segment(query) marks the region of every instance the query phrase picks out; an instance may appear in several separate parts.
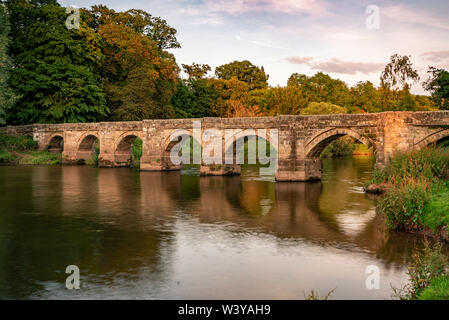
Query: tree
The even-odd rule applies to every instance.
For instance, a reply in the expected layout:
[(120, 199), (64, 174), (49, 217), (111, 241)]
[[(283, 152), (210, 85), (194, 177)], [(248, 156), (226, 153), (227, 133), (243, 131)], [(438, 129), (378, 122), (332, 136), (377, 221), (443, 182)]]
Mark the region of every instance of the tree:
[(180, 47), (175, 38), (176, 30), (166, 25), (165, 21), (159, 18), (154, 18), (144, 11), (135, 9), (124, 12), (117, 12), (104, 6), (95, 6), (89, 11), (85, 11), (86, 21), (101, 37), (101, 44), (100, 48), (103, 58), (99, 72), (103, 80), (102, 84), (105, 91), (108, 105), (111, 109), (111, 115), (109, 119), (121, 121), (173, 117), (175, 113), (174, 107), (170, 104), (177, 85), (179, 69), (173, 55), (164, 49)]
[(231, 109), (235, 108), (237, 101), (247, 108), (249, 106), (248, 95), (249, 87), (247, 83), (239, 80), (235, 77), (228, 80), (218, 79), (212, 79), (210, 80), (214, 88), (218, 93), (218, 98), (215, 105), (212, 107), (215, 115), (220, 117), (224, 117), (228, 114), (232, 113)]
[(308, 105), (311, 102), (326, 102), (339, 105), (346, 107), (350, 106), (351, 98), (350, 91), (346, 83), (340, 80), (332, 79), (329, 75), (319, 72), (311, 77), (295, 73), (291, 75), (288, 81), (288, 87), (296, 87), (300, 89), (304, 99), (304, 106)]
[(434, 67), (429, 67), (428, 72), (430, 75), (429, 79), (425, 82), (423, 84), (424, 89), (430, 92), (433, 101), (438, 108), (442, 110), (449, 110), (449, 72), (443, 69), (438, 69)]
[(98, 84), (98, 78), (93, 74), (97, 58), (95, 54), (87, 45), (84, 36), (79, 30), (66, 28), (65, 23), (68, 13), (53, 0), (39, 1), (32, 1), (18, 0), (8, 4), (11, 15), (11, 39), (10, 52), (14, 60), (14, 67), (11, 73), (10, 83), (12, 88), (21, 96), (8, 114), (7, 118), (8, 122), (13, 124), (75, 122), (98, 121), (104, 119), (108, 111), (103, 93)]
[(210, 71), (211, 71), (211, 67), (210, 66), (206, 64), (201, 64), (193, 63), (190, 65), (182, 64), (185, 73), (187, 73), (189, 78), (198, 79), (204, 78), (206, 74)]
[(10, 42), (9, 35), (10, 27), (8, 14), (6, 6), (0, 3), (0, 125), (4, 125), (6, 122), (6, 115), (11, 107), (14, 103), (17, 98), (14, 94), (12, 90), (8, 85), (9, 75), (12, 66), (12, 62), (8, 54), (8, 47)]
[(343, 114), (348, 113), (346, 109), (340, 106), (329, 103), (323, 102), (318, 103), (316, 102), (311, 102), (307, 107), (302, 110), (301, 111), (301, 115), (307, 115), (328, 114)]
[(408, 110), (412, 111), (415, 110), (416, 102), (410, 92), (411, 86), (419, 80), (418, 72), (414, 69), (409, 56), (401, 56), (396, 54), (391, 56), (391, 61), (386, 66), (381, 76), (381, 89), (383, 110)]
[(378, 91), (371, 82), (368, 81), (364, 82), (358, 82), (355, 86), (350, 89), (351, 95), (351, 104), (350, 108), (352, 113), (363, 112), (367, 112), (372, 113), (381, 111), (381, 106), (380, 95)]
[(397, 54), (391, 55), (391, 61), (386, 66), (381, 76), (381, 82), (389, 88), (393, 90), (406, 90), (410, 88), (413, 84), (419, 81), (419, 76), (417, 71), (413, 68), (412, 63), (409, 56), (401, 56)]
[(265, 74), (264, 68), (255, 66), (248, 59), (243, 61), (234, 61), (230, 63), (220, 66), (215, 69), (215, 74), (219, 79), (228, 80), (234, 77), (238, 80), (242, 81), (247, 83), (250, 91), (256, 89), (260, 89), (267, 88), (268, 84), (267, 83), (269, 76)]
[(177, 90), (172, 99), (172, 105), (174, 106), (176, 115), (183, 118), (191, 118), (210, 117), (215, 116), (214, 107), (216, 105), (219, 94), (208, 79), (203, 79), (191, 78), (186, 80), (180, 80), (177, 86)]

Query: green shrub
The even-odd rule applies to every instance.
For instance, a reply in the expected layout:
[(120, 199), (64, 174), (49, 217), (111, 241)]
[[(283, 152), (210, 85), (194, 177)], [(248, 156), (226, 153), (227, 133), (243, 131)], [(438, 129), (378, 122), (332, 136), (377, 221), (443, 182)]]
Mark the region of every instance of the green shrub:
[[(424, 244), (424, 248), (414, 253), (412, 257), (413, 260), (408, 272), (409, 276), (409, 283), (401, 289), (393, 288), (394, 292), (393, 296), (405, 300), (421, 298), (428, 287), (431, 293), (436, 288), (431, 284), (434, 283), (439, 285), (445, 281), (439, 280), (435, 280), (443, 277), (447, 277), (449, 264), (448, 258), (442, 251), (442, 246), (439, 242), (432, 246), (426, 241)], [(429, 293), (428, 293), (423, 297), (428, 297)]]
[(325, 148), (319, 157), (324, 158), (330, 158), (346, 156), (350, 155), (353, 153), (355, 146), (354, 141), (352, 138), (348, 137), (342, 137), (332, 142), (327, 146)]
[(133, 143), (132, 150), (132, 157), (133, 163), (137, 163), (139, 162), (142, 155), (142, 141), (140, 138), (136, 138)]
[(438, 277), (436, 278), (431, 280), (430, 285), (422, 291), (418, 298), (420, 300), (449, 300), (449, 275)]
[(420, 218), (420, 223), (425, 226), (435, 231), (439, 229), (442, 226), (446, 226), (449, 232), (449, 181), (444, 183), (440, 183), (433, 186), (432, 191), (431, 199), (426, 204), (424, 208), (424, 212)]
[(410, 179), (407, 183), (402, 183), (389, 190), (387, 194), (379, 201), (379, 209), (385, 214), (387, 223), (388, 226), (393, 229), (403, 229), (415, 224), (416, 225), (423, 214), (426, 203), (429, 201), (431, 193), (429, 184), (424, 181), (415, 181)]
[(61, 162), (61, 155), (56, 153), (52, 153), (47, 151), (32, 151), (28, 152), (24, 152), (19, 161), (20, 164), (29, 165), (51, 165), (60, 164)]
[(9, 163), (15, 160), (15, 158), (9, 151), (1, 150), (0, 151), (0, 163)]
[(18, 151), (35, 150), (39, 144), (35, 141), (34, 141), (32, 137), (27, 135), (25, 136), (10, 136), (6, 135), (3, 131), (0, 134), (0, 150), (7, 150), (12, 152), (14, 151)]
[(394, 183), (400, 183), (409, 179), (426, 179), (432, 181), (449, 178), (448, 176), (449, 170), (449, 151), (442, 148), (424, 148), (420, 150), (414, 150), (402, 153), (398, 153), (390, 159), (390, 161), (386, 168), (383, 170), (387, 181)]

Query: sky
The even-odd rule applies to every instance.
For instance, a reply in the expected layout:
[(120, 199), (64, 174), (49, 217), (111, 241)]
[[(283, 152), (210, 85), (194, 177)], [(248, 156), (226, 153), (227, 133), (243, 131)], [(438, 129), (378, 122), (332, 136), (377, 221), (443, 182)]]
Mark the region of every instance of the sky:
[(368, 80), (378, 85), (381, 72), (393, 54), (410, 55), (414, 66), (421, 76), (421, 81), (412, 87), (412, 93), (425, 94), (421, 83), (428, 78), (427, 71), (429, 66), (449, 69), (449, 0), (409, 0), (405, 1), (347, 0), (163, 0), (60, 0), (61, 5), (87, 8), (96, 4), (103, 4), (116, 10), (123, 11), (133, 8), (145, 10), (154, 16), (160, 16), (177, 29), (177, 38), (181, 45), (180, 49), (169, 50), (174, 54), (179, 65), (195, 63), (209, 64), (213, 71), (215, 67), (236, 60), (250, 60), (254, 65), (262, 66), (269, 75), (268, 84), (284, 86), (291, 74), (297, 72), (311, 76), (317, 72), (322, 71), (351, 85)]

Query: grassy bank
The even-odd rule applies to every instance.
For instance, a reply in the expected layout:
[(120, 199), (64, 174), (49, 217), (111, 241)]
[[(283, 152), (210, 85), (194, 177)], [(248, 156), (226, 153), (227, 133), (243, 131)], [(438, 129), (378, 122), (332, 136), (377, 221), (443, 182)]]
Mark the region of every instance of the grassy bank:
[(4, 133), (0, 133), (0, 164), (12, 164), (35, 165), (52, 165), (61, 163), (61, 155), (59, 154), (51, 153), (47, 151), (37, 151), (37, 142), (33, 140), (31, 136), (20, 136), (16, 137), (7, 135)]
[(386, 186), (386, 193), (379, 201), (379, 209), (385, 215), (388, 226), (392, 229), (426, 233), (449, 240), (448, 232), (449, 228), (449, 150), (442, 148), (427, 148), (398, 154), (393, 157), (387, 167), (383, 170), (375, 172), (372, 184)]
[(393, 298), (398, 298), (402, 300), (449, 300), (449, 260), (447, 254), (443, 251), (443, 247), (441, 243), (437, 243), (431, 244), (426, 241), (423, 248), (414, 252), (411, 264), (408, 269), (408, 273), (409, 279), (407, 284), (401, 288), (393, 288), (394, 292)]

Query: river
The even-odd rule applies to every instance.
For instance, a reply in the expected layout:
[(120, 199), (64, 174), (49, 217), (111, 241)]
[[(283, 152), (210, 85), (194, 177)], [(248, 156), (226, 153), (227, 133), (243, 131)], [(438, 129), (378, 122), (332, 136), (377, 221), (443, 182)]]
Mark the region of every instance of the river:
[[(273, 177), (260, 177), (255, 167), (246, 167), (240, 177), (198, 177), (196, 169), (187, 169), (182, 172), (139, 172), (130, 168), (102, 169), (86, 166), (0, 166), (0, 299), (303, 299), (312, 289), (322, 296), (333, 290), (332, 299), (391, 299), (391, 285), (398, 286), (407, 282), (407, 269), (413, 248), (422, 242), (417, 236), (387, 231), (375, 210), (375, 199), (364, 194), (363, 185), (371, 176), (374, 159), (367, 157), (324, 159), (323, 181), (313, 183), (275, 183)], [(81, 287), (78, 291), (65, 289), (67, 265), (79, 266)], [(379, 269), (379, 289), (367, 290), (366, 283), (368, 265)]]

